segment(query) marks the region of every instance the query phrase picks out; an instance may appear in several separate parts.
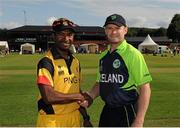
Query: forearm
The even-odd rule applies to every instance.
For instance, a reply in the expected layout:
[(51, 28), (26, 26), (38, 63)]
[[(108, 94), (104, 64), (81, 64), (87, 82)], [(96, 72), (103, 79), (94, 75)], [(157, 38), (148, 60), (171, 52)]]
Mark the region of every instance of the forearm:
[(66, 94), (59, 92), (53, 90), (52, 87), (47, 86), (45, 85), (41, 85), (43, 86), (39, 86), (40, 91), (43, 99), (47, 104), (61, 104), (74, 102), (84, 100), (82, 95), (80, 93), (72, 94)]
[(146, 84), (141, 86), (140, 90), (139, 91), (140, 94), (139, 97), (138, 101), (137, 114), (135, 121), (139, 122), (137, 123), (142, 123), (143, 125), (144, 121), (145, 115), (148, 108), (150, 99), (151, 91), (149, 83)]
[(48, 97), (50, 98), (48, 99), (49, 103), (54, 104), (62, 104), (74, 102), (81, 101), (82, 100), (82, 96), (79, 94), (65, 94), (57, 92), (53, 93), (55, 94), (51, 94), (53, 95)]
[(99, 83), (96, 82), (93, 87), (89, 92), (82, 93), (82, 95), (83, 95), (85, 100), (82, 102), (78, 102), (81, 106), (86, 107), (92, 106), (90, 105), (92, 104), (94, 99), (98, 96), (99, 96)]
[(93, 87), (89, 92), (89, 95), (94, 99), (99, 96), (99, 84), (100, 83), (96, 82)]

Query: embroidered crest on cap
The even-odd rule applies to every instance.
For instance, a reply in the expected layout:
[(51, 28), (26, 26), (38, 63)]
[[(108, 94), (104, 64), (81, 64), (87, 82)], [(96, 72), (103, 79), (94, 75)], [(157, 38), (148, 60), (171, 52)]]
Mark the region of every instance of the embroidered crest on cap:
[(116, 15), (112, 15), (111, 18), (113, 20), (117, 19), (116, 18)]

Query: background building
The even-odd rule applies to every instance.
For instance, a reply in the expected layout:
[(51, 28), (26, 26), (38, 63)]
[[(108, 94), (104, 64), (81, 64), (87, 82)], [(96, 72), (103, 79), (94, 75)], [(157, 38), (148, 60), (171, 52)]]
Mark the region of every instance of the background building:
[[(24, 26), (8, 30), (8, 34), (7, 32), (8, 38), (9, 48), (11, 51), (15, 51), (19, 52), (22, 44), (27, 43), (34, 44), (35, 46), (35, 51), (39, 51), (40, 48), (42, 50), (40, 51), (45, 51), (49, 49), (54, 43), (53, 38), (53, 31), (51, 27), (52, 26), (31, 26), (27, 25), (29, 26)], [(92, 45), (88, 45), (90, 46), (89, 51), (87, 50), (86, 52), (100, 52), (104, 50), (102, 49), (105, 49), (108, 43), (106, 40), (106, 37), (104, 32), (104, 28), (97, 26), (78, 26), (75, 31), (76, 31), (75, 38), (75, 44), (74, 44), (77, 49), (80, 48), (80, 45), (85, 44), (94, 44)], [(130, 43), (137, 48), (138, 48), (138, 45), (146, 38), (144, 37), (126, 37), (126, 40)], [(166, 37), (151, 37), (157, 44), (162, 45), (168, 45), (172, 42)], [(95, 43), (96, 44), (99, 46), (94, 46)]]

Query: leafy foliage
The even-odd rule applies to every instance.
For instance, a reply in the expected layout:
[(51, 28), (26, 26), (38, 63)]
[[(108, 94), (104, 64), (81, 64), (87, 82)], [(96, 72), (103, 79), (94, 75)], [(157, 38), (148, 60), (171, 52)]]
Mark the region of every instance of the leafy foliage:
[(180, 14), (175, 14), (171, 21), (171, 23), (170, 23), (168, 28), (167, 31), (167, 36), (173, 40), (175, 42), (179, 42), (180, 40)]

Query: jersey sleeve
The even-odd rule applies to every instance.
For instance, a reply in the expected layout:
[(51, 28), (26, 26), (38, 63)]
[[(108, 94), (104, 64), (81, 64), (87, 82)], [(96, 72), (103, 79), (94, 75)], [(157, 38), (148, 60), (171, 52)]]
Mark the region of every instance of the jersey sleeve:
[(51, 60), (49, 58), (45, 57), (41, 59), (38, 64), (37, 71), (37, 85), (48, 85), (53, 86), (53, 81), (54, 71), (54, 67)]
[(82, 76), (82, 72), (80, 62), (79, 65), (79, 82), (82, 83), (83, 81)]
[(100, 71), (102, 67), (101, 68), (102, 58), (107, 54), (108, 50), (107, 48), (106, 50), (102, 52), (99, 56), (99, 63), (96, 74), (96, 82), (100, 82), (100, 78), (101, 80), (100, 75)]
[(100, 82), (100, 76), (99, 67), (98, 65), (96, 77), (96, 82)]
[(146, 63), (142, 54), (140, 53), (136, 54), (134, 54), (134, 57), (133, 55), (131, 66), (132, 64), (131, 70), (132, 76), (134, 79), (136, 85), (139, 86), (143, 84), (148, 83), (153, 80), (152, 79), (152, 78), (150, 74)]

